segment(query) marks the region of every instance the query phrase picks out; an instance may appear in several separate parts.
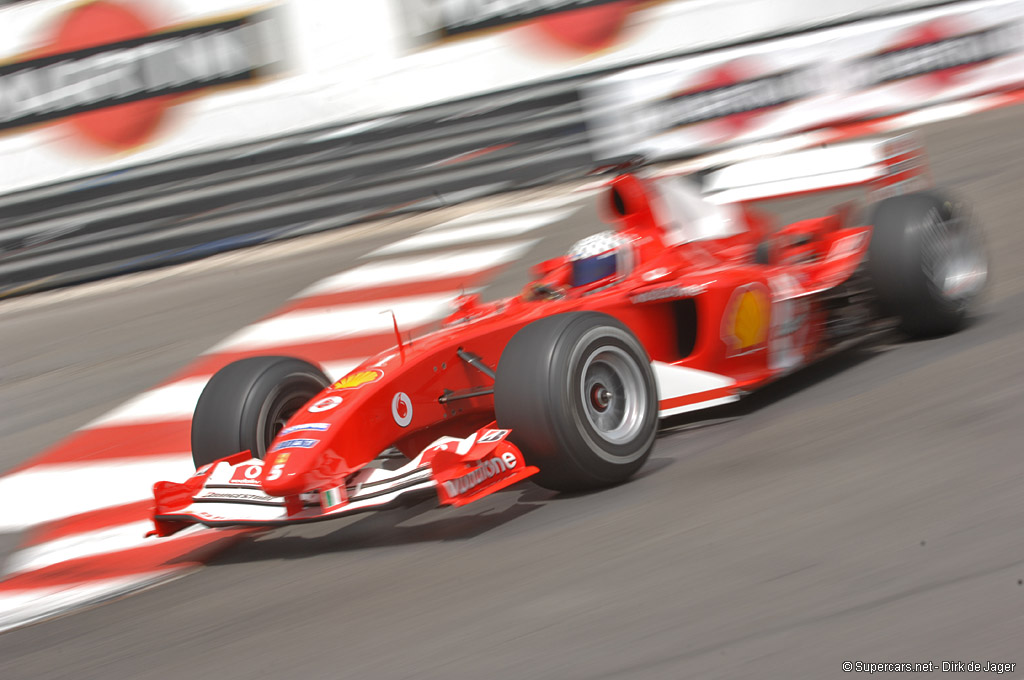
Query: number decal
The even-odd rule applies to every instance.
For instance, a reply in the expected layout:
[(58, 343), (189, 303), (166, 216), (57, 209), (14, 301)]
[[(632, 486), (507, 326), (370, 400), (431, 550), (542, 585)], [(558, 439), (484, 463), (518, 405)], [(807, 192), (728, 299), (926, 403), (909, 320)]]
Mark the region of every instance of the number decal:
[(280, 463), (277, 463), (272, 466), (266, 477), (266, 480), (273, 481), (281, 477), (283, 473), (284, 462)]

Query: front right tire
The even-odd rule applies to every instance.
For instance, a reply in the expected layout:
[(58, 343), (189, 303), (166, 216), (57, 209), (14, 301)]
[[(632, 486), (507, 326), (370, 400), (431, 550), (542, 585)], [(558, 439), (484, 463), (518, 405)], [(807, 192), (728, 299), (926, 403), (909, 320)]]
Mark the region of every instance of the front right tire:
[(494, 394), (496, 418), (500, 427), (513, 430), (508, 438), (521, 449), (528, 463), (541, 470), (532, 478), (539, 486), (559, 491), (584, 491), (622, 483), (642, 467), (653, 449), (657, 426), (658, 396), (650, 361), (642, 345), (628, 328), (609, 315), (593, 312), (574, 312), (540, 319), (519, 330), (504, 349), (497, 368)]

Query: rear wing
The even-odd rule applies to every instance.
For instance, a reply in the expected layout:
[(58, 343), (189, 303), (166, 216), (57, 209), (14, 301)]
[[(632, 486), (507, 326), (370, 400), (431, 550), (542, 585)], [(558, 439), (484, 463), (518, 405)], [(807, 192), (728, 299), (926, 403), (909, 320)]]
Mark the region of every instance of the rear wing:
[(705, 200), (720, 204), (789, 197), (816, 192), (865, 185), (874, 200), (880, 200), (887, 196), (918, 190), (931, 185), (924, 151), (914, 135), (906, 134), (888, 139), (851, 142), (738, 162), (707, 173), (703, 177), (702, 188)]

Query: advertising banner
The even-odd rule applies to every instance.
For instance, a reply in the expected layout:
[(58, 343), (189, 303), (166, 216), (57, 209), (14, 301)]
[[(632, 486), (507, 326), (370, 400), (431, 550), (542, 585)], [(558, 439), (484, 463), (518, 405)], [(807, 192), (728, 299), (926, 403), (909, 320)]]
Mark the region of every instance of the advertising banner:
[(251, 83), (272, 75), (281, 65), (280, 46), (283, 41), (273, 10), (250, 11), (180, 26), (162, 26), (129, 6), (100, 2), (72, 6), (63, 14), (45, 43), (30, 53), (0, 66), (0, 132), (55, 121), (67, 121), (87, 141), (118, 152), (149, 142), (165, 111), (185, 95), (192, 95), (216, 86)]
[(870, 119), (990, 92), (1024, 87), (1024, 2), (1008, 1), (961, 3), (770, 41), (625, 70), (584, 85), (583, 94), (594, 151), (599, 158), (639, 152), (654, 158), (686, 156), (840, 123)]
[[(936, 0), (837, 0), (813, 4), (801, 0), (292, 0), (34, 0), (0, 6), (0, 194), (135, 167), (166, 159), (229, 148), (328, 126), (371, 123), (397, 113), (520, 87), (559, 86), (565, 79), (651, 61), (664, 56), (708, 50), (785, 33), (814, 30), (827, 22), (855, 22), (864, 17), (930, 4)], [(776, 73), (795, 65), (788, 55), (767, 55), (754, 49), (764, 63), (748, 60), (718, 72), (694, 74), (669, 88), (680, 97), (662, 110), (689, 110), (687, 120), (728, 92), (704, 96), (701, 87), (748, 77), (766, 79), (751, 89), (740, 83), (745, 97), (766, 97), (775, 104), (739, 127), (752, 134), (767, 125), (786, 126), (774, 118), (791, 110), (777, 105), (777, 98), (806, 98), (812, 72)], [(891, 70), (903, 63), (882, 43), (872, 46)], [(884, 90), (881, 98), (901, 95)], [(716, 66), (716, 60), (694, 66)]]

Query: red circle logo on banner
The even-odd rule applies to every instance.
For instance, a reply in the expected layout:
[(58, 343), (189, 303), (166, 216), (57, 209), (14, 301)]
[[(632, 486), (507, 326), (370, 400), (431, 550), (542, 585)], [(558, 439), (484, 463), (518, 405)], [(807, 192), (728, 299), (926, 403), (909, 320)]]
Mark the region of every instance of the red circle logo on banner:
[[(136, 10), (107, 0), (98, 0), (74, 7), (60, 17), (53, 29), (47, 45), (33, 56), (46, 57), (148, 36), (155, 32), (154, 24)], [(167, 109), (177, 98), (173, 95), (166, 95), (72, 115), (60, 122), (71, 126), (79, 136), (101, 150), (118, 152), (128, 150), (143, 144), (152, 137), (160, 125)]]
[(538, 18), (524, 27), (533, 34), (542, 36), (547, 42), (552, 42), (565, 50), (580, 54), (587, 54), (599, 51), (612, 46), (619, 40), (631, 13), (642, 4), (642, 0), (622, 0), (624, 1), (562, 12)]

